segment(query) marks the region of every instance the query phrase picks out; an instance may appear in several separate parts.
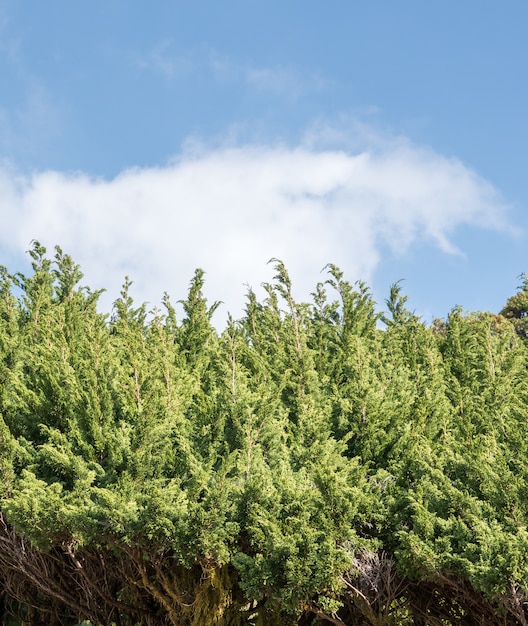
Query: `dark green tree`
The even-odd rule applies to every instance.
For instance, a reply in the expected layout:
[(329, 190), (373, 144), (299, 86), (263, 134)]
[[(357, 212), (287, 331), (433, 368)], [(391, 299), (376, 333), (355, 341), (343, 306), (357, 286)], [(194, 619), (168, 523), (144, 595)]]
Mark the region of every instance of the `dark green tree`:
[(520, 277), (523, 283), (519, 286), (519, 291), (513, 296), (508, 299), (506, 304), (501, 311), (500, 314), (512, 322), (518, 334), (526, 340), (528, 337), (528, 275), (523, 273)]

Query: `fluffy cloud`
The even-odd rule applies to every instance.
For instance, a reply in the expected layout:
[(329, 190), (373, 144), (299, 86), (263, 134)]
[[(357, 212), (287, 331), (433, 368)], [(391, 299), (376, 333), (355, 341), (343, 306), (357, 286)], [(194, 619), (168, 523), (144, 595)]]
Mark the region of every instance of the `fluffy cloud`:
[(183, 298), (196, 266), (207, 271), (207, 294), (210, 300), (221, 299), (236, 316), (241, 312), (247, 284), (256, 289), (274, 273), (265, 265), (272, 256), (283, 259), (290, 271), (299, 297), (306, 298), (321, 277), (320, 270), (328, 261), (341, 266), (349, 280), (371, 278), (385, 249), (399, 255), (415, 242), (427, 239), (448, 253), (457, 252), (451, 237), (461, 225), (498, 229), (507, 228), (504, 204), (494, 187), (459, 162), (406, 142), (387, 142), (357, 151), (322, 149), (307, 144), (296, 147), (251, 145), (210, 148), (193, 146), (163, 167), (126, 170), (112, 180), (96, 179), (82, 173), (39, 172), (26, 177), (6, 168), (0, 169), (0, 213), (2, 220), (0, 243), (6, 258), (19, 258), (34, 238), (51, 248), (57, 243), (81, 264), (88, 284), (93, 288), (106, 287), (109, 291), (103, 303), (108, 310), (126, 274), (133, 280), (136, 300), (158, 304), (164, 291)]

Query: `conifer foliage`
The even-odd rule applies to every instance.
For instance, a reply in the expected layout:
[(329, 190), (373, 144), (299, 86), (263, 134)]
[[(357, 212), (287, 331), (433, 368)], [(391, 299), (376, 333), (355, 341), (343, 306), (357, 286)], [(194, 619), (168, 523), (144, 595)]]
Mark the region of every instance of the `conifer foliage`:
[(161, 310), (134, 303), (128, 278), (110, 316), (97, 311), (99, 293), (82, 286), (82, 270), (58, 246), (52, 259), (38, 242), (33, 244), (30, 277), (0, 269), (0, 605), (4, 624), (132, 626), (140, 625), (207, 626), (340, 624), (346, 626), (528, 624), (528, 347), (523, 329), (524, 314), (510, 314), (522, 293), (498, 316), (453, 310), (447, 318), (428, 326), (407, 309), (399, 284), (392, 287), (385, 316), (379, 313), (366, 284), (350, 285), (336, 266), (328, 265), (326, 281), (317, 285), (311, 303), (297, 303), (285, 264), (273, 259), (276, 274), (261, 302), (250, 290), (244, 315), (218, 332), (211, 321), (218, 304), (209, 305), (204, 295), (204, 271), (196, 271), (185, 299), (174, 305), (166, 294)]

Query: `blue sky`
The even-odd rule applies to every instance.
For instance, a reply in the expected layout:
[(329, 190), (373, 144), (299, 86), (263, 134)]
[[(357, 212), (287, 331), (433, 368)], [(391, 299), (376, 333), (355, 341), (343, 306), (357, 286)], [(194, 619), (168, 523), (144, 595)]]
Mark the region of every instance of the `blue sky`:
[(520, 0), (500, 4), (486, 0), (340, 2), (236, 1), (77, 2), (0, 0), (0, 262), (13, 271), (27, 267), (28, 242), (37, 238), (51, 249), (58, 243), (81, 264), (89, 286), (109, 289), (102, 306), (110, 307), (126, 274), (132, 277), (136, 299), (158, 304), (164, 290), (181, 299), (196, 266), (207, 271), (206, 294), (239, 315), (247, 283), (256, 290), (274, 274), (267, 259), (281, 257), (290, 269), (300, 299), (308, 298), (327, 262), (339, 264), (349, 280), (366, 279), (381, 306), (391, 283), (401, 279), (411, 307), (428, 321), (434, 316), (444, 317), (455, 304), (467, 310), (499, 310), (519, 284), (518, 274), (528, 271), (526, 255), (527, 218), (528, 108), (528, 4)]

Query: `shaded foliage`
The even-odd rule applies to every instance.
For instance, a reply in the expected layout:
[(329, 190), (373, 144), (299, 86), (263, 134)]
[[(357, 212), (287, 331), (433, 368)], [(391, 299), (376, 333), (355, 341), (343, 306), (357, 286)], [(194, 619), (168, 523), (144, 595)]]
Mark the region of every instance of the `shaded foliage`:
[(522, 283), (517, 293), (508, 299), (506, 304), (500, 314), (512, 322), (518, 334), (525, 339), (528, 339), (528, 277), (525, 273), (520, 276)]

